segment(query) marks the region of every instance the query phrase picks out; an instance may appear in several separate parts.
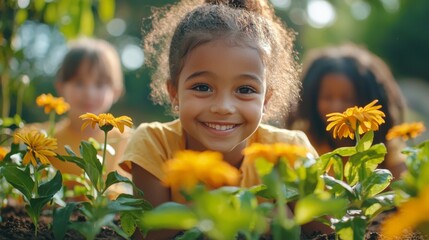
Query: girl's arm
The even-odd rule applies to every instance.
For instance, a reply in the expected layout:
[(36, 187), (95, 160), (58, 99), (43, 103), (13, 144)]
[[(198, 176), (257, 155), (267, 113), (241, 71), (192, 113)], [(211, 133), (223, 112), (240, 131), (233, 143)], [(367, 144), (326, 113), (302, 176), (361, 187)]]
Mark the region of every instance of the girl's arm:
[[(136, 186), (144, 192), (144, 198), (148, 201), (155, 207), (161, 204), (166, 202), (171, 201), (170, 191), (169, 188), (165, 187), (160, 180), (137, 164), (132, 163), (132, 179)], [(158, 230), (154, 231), (150, 231), (144, 239), (148, 240), (153, 239), (172, 239), (180, 231), (174, 230)], [(143, 235), (138, 231), (136, 231), (133, 236), (133, 239), (143, 239)]]
[(166, 202), (171, 201), (170, 191), (168, 187), (164, 186), (160, 180), (156, 177), (138, 165), (132, 162), (132, 179), (136, 186), (144, 192), (144, 198), (150, 202), (154, 207)]

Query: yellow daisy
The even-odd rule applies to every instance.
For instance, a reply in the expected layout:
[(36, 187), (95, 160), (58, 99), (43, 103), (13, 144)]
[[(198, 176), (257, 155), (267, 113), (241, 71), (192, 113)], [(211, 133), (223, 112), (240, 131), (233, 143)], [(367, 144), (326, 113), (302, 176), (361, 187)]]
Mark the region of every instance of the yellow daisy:
[(243, 150), (243, 153), (249, 161), (253, 161), (258, 158), (263, 158), (270, 162), (275, 164), (281, 157), (289, 162), (292, 167), (297, 159), (305, 157), (309, 153), (308, 149), (302, 146), (281, 143), (267, 144), (254, 143)]
[(429, 188), (424, 189), (419, 197), (410, 199), (406, 202), (399, 206), (398, 210), (395, 214), (384, 220), (381, 229), (381, 236), (385, 239), (400, 239), (401, 236), (410, 232), (415, 229), (421, 224), (429, 222)]
[(177, 153), (174, 158), (166, 162), (164, 167), (165, 173), (165, 177), (163, 181), (166, 185), (176, 189), (183, 189), (189, 191), (198, 183), (204, 183), (209, 189), (213, 189), (228, 185), (233, 186), (238, 185), (240, 175), (238, 170), (223, 160), (221, 153), (208, 151), (200, 152), (185, 150)]
[(48, 114), (49, 113), (53, 110), (59, 115), (60, 115), (68, 111), (70, 107), (69, 104), (64, 101), (64, 98), (60, 97), (58, 98), (54, 97), (50, 94), (43, 94), (36, 98), (36, 102), (38, 106), (43, 107), (44, 107), (44, 112)]
[(326, 128), (327, 131), (330, 131), (333, 127), (333, 137), (335, 138), (339, 137), (340, 139), (346, 137), (354, 139), (356, 130), (360, 135), (371, 130), (375, 131), (379, 129), (379, 125), (385, 122), (383, 118), (385, 115), (382, 111), (378, 110), (383, 106), (379, 105), (375, 105), (379, 100), (374, 100), (363, 108), (355, 106), (351, 108), (346, 109), (343, 113), (331, 113), (326, 115), (328, 118), (327, 122), (330, 122)]
[(426, 130), (424, 125), (423, 122), (414, 122), (410, 123), (404, 123), (400, 125), (394, 126), (394, 127), (390, 129), (386, 136), (386, 140), (391, 140), (395, 138), (400, 137), (404, 140), (408, 140), (410, 138), (415, 138)]
[(5, 148), (1, 146), (0, 147), (0, 161), (2, 161), (9, 151)]
[(42, 133), (38, 131), (34, 131), (21, 132), (15, 133), (15, 137), (27, 145), (27, 151), (23, 159), (23, 164), (26, 165), (30, 163), (34, 166), (37, 166), (37, 160), (39, 160), (41, 164), (50, 164), (49, 158), (56, 156), (55, 149), (57, 149), (57, 140), (53, 138), (48, 137)]
[(127, 116), (121, 116), (117, 118), (115, 118), (112, 114), (108, 113), (103, 113), (98, 115), (98, 116), (92, 113), (87, 113), (82, 115), (78, 118), (80, 118), (84, 121), (85, 121), (82, 126), (82, 130), (86, 128), (90, 123), (93, 129), (98, 123), (99, 128), (103, 130), (104, 131), (109, 131), (114, 127), (118, 129), (122, 134), (125, 126), (132, 127), (133, 123), (131, 118)]

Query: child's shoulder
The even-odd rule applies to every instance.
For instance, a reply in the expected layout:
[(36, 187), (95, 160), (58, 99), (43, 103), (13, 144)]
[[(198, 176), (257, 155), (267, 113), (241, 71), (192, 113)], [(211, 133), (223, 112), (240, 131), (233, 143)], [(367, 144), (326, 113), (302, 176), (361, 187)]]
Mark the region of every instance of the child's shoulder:
[(181, 124), (179, 120), (172, 120), (174, 121), (164, 123), (158, 122), (141, 123), (135, 130), (133, 134), (134, 136), (136, 135), (140, 136), (144, 135), (148, 136), (159, 135), (181, 136), (182, 134)]
[(264, 124), (260, 124), (260, 125), (256, 132), (253, 136), (252, 142), (256, 142), (264, 144), (283, 143), (297, 145), (305, 146), (314, 156), (318, 156), (318, 155), (314, 148), (311, 144), (307, 136), (303, 131), (297, 130), (292, 130), (279, 128), (272, 126)]
[(260, 124), (259, 128), (257, 130), (256, 134), (258, 138), (258, 142), (270, 144), (270, 143), (283, 142), (293, 144), (306, 144), (309, 142), (308, 138), (304, 132), (299, 130), (294, 130), (284, 129), (265, 124)]

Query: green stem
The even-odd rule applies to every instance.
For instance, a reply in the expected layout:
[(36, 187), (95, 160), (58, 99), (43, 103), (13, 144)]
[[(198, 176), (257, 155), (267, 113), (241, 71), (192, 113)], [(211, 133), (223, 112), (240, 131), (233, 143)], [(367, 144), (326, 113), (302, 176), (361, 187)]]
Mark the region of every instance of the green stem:
[(356, 145), (357, 146), (360, 140), (359, 129), (358, 131), (359, 127), (359, 122), (357, 122), (356, 125), (355, 131)]
[(1, 77), (1, 81), (2, 97), (2, 116), (3, 118), (7, 118), (9, 114), (10, 108), (9, 83), (9, 79), (8, 66), (6, 66), (3, 73)]
[[(281, 181), (277, 181), (276, 180), (276, 193), (277, 191), (276, 197), (276, 201), (278, 209), (279, 218), (282, 225), (282, 227), (285, 222), (287, 217), (286, 216), (286, 207), (285, 209), (286, 202), (282, 189), (282, 185)], [(279, 180), (279, 175), (278, 170), (279, 169), (275, 168), (277, 180)]]
[(37, 171), (37, 168), (36, 167), (31, 165), (33, 169), (34, 173), (34, 186), (33, 190), (34, 198), (37, 198), (38, 196), (38, 191), (39, 179), (39, 175)]
[(49, 137), (53, 137), (55, 130), (55, 118), (56, 114), (54, 110), (53, 109), (50, 113), (49, 118), (49, 126), (48, 135)]
[(103, 153), (102, 164), (102, 168), (104, 172), (105, 164), (106, 155), (107, 141), (107, 136), (108, 132), (106, 131), (104, 131), (105, 135), (104, 136), (104, 142)]
[(17, 97), (16, 112), (17, 115), (21, 116), (22, 113), (23, 99), (25, 88), (24, 84), (21, 84), (21, 85), (18, 89)]

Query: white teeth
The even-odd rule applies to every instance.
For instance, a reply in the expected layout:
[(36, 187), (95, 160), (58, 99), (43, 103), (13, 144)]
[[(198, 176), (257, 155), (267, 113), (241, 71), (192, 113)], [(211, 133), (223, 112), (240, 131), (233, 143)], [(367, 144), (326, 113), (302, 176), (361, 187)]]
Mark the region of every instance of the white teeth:
[(209, 123), (205, 123), (205, 125), (216, 130), (221, 131), (225, 131), (231, 129), (235, 127), (235, 125), (222, 125)]

